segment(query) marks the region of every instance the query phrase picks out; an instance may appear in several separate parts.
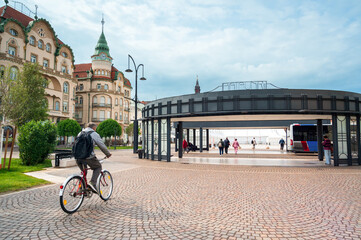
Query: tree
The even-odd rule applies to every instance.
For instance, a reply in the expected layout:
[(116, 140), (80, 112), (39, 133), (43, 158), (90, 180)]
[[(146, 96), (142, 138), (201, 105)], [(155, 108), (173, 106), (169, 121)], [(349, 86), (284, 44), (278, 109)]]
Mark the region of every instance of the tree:
[(116, 121), (112, 119), (108, 119), (102, 122), (101, 122), (97, 128), (97, 131), (101, 137), (107, 137), (116, 136), (120, 136), (122, 132), (122, 128), (120, 124)]
[(60, 121), (57, 125), (57, 132), (59, 136), (67, 136), (65, 137), (73, 136), (77, 136), (80, 131), (81, 131), (81, 127), (78, 122), (72, 119), (67, 119)]
[(56, 144), (57, 131), (55, 125), (49, 121), (35, 121), (33, 120), (25, 124), (20, 127), (19, 136), (19, 145), (20, 157), (24, 165), (33, 165), (44, 162), (50, 153), (54, 151)]
[(9, 82), (8, 87), (8, 92), (4, 95), (2, 103), (2, 108), (7, 118), (11, 120), (16, 126), (20, 126), (32, 120), (38, 121), (47, 119), (48, 104), (45, 95), (45, 90), (44, 86), (46, 86), (48, 82), (40, 73), (40, 68), (38, 64), (25, 63), (21, 72), (17, 73), (12, 71), (16, 71), (11, 69), (9, 75), (4, 77), (9, 78), (5, 81)]
[[(127, 137), (133, 137), (134, 133), (134, 124), (132, 123), (125, 129), (127, 135), (129, 136)], [(140, 129), (138, 126), (138, 137), (140, 134)]]

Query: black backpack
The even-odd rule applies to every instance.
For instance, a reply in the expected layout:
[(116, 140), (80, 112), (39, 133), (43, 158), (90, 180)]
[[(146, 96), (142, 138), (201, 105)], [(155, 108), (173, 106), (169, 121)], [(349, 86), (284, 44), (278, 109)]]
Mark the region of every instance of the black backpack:
[(81, 132), (81, 134), (77, 137), (76, 138), (74, 144), (72, 148), (72, 155), (73, 155), (75, 159), (84, 159), (88, 158), (91, 154), (93, 150), (93, 142), (91, 136), (90, 136), (93, 131), (88, 131), (90, 132)]

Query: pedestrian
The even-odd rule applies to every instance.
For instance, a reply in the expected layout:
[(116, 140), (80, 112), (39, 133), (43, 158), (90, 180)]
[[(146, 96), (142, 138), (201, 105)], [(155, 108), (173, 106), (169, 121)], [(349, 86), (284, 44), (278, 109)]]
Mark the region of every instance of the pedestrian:
[(280, 146), (280, 150), (283, 150), (284, 148), (285, 142), (283, 138), (281, 138), (279, 142)]
[(186, 140), (184, 139), (182, 144), (183, 152), (186, 152), (188, 144)]
[(226, 137), (226, 140), (225, 138), (224, 143), (225, 153), (228, 154), (228, 149), (230, 145), (230, 140), (229, 142), (228, 137)]
[(234, 149), (235, 153), (236, 155), (238, 150), (238, 149), (240, 146), (237, 140), (236, 138), (232, 145)]
[(218, 146), (220, 155), (223, 155), (224, 143), (221, 138), (219, 142), (218, 141)]
[(99, 134), (96, 131), (97, 125), (93, 123), (89, 123), (87, 128), (86, 128), (78, 134), (78, 138), (81, 134), (89, 134), (93, 142), (93, 145), (91, 151), (90, 156), (85, 159), (76, 159), (76, 162), (78, 166), (82, 171), (83, 169), (85, 164), (89, 166), (93, 171), (93, 173), (90, 181), (88, 185), (93, 192), (97, 193), (96, 182), (100, 174), (102, 169), (102, 165), (101, 164), (97, 158), (94, 152), (94, 145), (95, 143), (106, 156), (108, 158), (112, 155), (107, 148)]
[(329, 140), (327, 135), (324, 136), (324, 142), (323, 140), (322, 144), (324, 148), (324, 153), (326, 160), (325, 164), (328, 165), (332, 164), (331, 163), (331, 141)]
[(257, 145), (256, 140), (254, 136), (251, 142), (253, 151), (255, 148), (256, 143)]

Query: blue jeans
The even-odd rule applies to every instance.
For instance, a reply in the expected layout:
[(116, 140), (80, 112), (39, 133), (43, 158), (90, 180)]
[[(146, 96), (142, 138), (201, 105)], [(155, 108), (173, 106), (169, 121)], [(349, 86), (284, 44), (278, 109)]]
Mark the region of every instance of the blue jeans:
[(331, 150), (324, 150), (324, 154), (326, 159), (326, 164), (331, 164)]
[(223, 150), (224, 148), (223, 147), (219, 147), (219, 152), (221, 156), (223, 154)]

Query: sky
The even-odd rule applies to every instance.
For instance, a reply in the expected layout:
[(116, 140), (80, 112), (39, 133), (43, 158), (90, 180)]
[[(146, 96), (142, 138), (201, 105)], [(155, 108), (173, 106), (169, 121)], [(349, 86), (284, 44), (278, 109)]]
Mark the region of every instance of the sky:
[(135, 88), (134, 73), (124, 73), (128, 66), (128, 53), (132, 56), (137, 64), (144, 64), (144, 76), (148, 80), (142, 81), (138, 80), (138, 99), (148, 101), (168, 97), (194, 93), (195, 84), (198, 75), (201, 92), (207, 92), (227, 82), (254, 81), (266, 81), (282, 88), (301, 89), (324, 89), (361, 92), (361, 0), (355, 0), (179, 0), (148, 0), (144, 1), (132, 0), (22, 0), (30, 9), (35, 9), (34, 4), (38, 5), (38, 17), (48, 19), (59, 38), (73, 49), (76, 64), (92, 62), (90, 57), (93, 53), (101, 32), (101, 21), (103, 13), (105, 22), (104, 31), (110, 50), (114, 65), (118, 70), (122, 71)]

